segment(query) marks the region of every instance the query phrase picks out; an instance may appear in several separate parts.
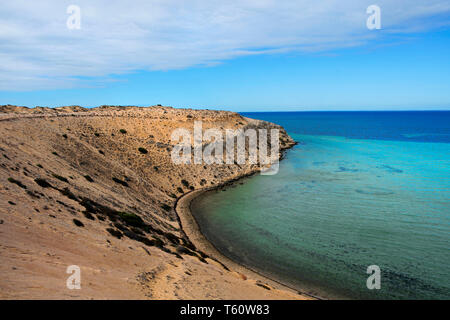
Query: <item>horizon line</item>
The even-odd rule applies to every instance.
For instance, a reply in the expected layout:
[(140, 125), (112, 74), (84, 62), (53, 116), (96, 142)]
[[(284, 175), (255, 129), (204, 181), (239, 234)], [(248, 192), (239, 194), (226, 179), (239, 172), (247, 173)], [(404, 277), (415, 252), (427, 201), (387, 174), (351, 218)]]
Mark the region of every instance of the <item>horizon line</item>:
[(160, 104), (148, 105), (124, 105), (106, 104), (95, 106), (85, 106), (77, 104), (69, 104), (57, 106), (41, 106), (37, 105), (31, 107), (23, 105), (7, 104), (3, 104), (3, 106), (7, 106), (7, 105), (19, 107), (25, 107), (29, 109), (42, 108), (47, 108), (52, 109), (64, 107), (70, 107), (77, 106), (88, 109), (98, 108), (103, 106), (120, 107), (137, 107), (141, 108), (158, 107), (168, 107), (178, 109), (206, 110), (227, 111), (242, 113), (263, 113), (282, 112), (286, 113), (291, 112), (428, 112), (437, 111), (435, 112), (444, 111), (450, 111), (450, 107), (445, 107), (442, 109), (437, 108), (429, 109), (397, 109), (393, 108), (379, 109), (364, 109), (360, 110), (356, 109), (324, 109), (316, 110), (307, 108), (302, 110), (301, 109), (295, 110), (238, 110), (240, 111), (226, 109), (219, 107), (211, 109), (213, 107), (184, 107), (165, 105)]

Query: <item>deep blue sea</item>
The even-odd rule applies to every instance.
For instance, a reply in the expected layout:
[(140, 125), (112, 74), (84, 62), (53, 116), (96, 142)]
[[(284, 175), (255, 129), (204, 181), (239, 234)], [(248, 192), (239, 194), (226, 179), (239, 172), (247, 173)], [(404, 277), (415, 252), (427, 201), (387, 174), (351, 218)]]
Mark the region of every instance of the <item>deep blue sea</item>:
[[(394, 299), (450, 299), (450, 111), (430, 112), (304, 112), (242, 113), (248, 117), (265, 120), (282, 125), (299, 144), (287, 152), (286, 157), (280, 164), (280, 172), (272, 176), (256, 175), (223, 191), (210, 192), (194, 201), (192, 209), (203, 233), (219, 250), (236, 261), (307, 292), (329, 298)], [(378, 265), (381, 271), (381, 288), (369, 290), (366, 285), (367, 269), (371, 265)]]

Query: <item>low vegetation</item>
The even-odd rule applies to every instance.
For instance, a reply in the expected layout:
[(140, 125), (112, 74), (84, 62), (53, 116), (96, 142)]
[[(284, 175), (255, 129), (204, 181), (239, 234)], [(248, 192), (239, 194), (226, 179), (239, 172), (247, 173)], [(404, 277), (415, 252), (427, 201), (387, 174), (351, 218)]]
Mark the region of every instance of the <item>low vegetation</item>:
[(129, 187), (128, 183), (120, 179), (113, 177), (112, 179), (113, 181), (126, 187)]
[(10, 178), (9, 176), (8, 181), (11, 183), (15, 184), (24, 189), (27, 189), (27, 187), (19, 181), (11, 177)]
[(65, 187), (64, 189), (59, 190), (61, 194), (69, 198), (69, 199), (77, 201), (78, 200), (76, 196), (71, 192), (69, 188)]
[(142, 147), (140, 147), (139, 146), (138, 151), (143, 154), (147, 154), (148, 152), (148, 150)]
[(124, 221), (128, 224), (135, 227), (144, 227), (145, 225), (144, 221), (137, 215), (133, 213), (121, 212), (117, 212), (118, 216)]
[(34, 180), (36, 184), (37, 184), (43, 188), (47, 188), (52, 187), (50, 183), (49, 183), (44, 179), (41, 178), (37, 178)]
[(84, 216), (88, 219), (93, 220), (95, 220), (95, 218), (92, 214), (87, 211), (84, 211), (82, 212)]
[(189, 187), (189, 182), (188, 181), (183, 179), (184, 180), (181, 180), (182, 185), (187, 188)]
[(79, 227), (84, 227), (84, 224), (79, 220), (74, 218), (73, 221), (74, 224)]
[(67, 183), (69, 182), (67, 178), (64, 177), (57, 174), (52, 174), (53, 177), (59, 180)]
[(168, 205), (164, 203), (164, 204), (161, 205), (161, 208), (166, 211), (169, 212), (171, 210), (171, 206)]
[(121, 239), (123, 235), (122, 232), (119, 231), (115, 229), (111, 228), (107, 228), (106, 231), (110, 233), (113, 236), (119, 239)]

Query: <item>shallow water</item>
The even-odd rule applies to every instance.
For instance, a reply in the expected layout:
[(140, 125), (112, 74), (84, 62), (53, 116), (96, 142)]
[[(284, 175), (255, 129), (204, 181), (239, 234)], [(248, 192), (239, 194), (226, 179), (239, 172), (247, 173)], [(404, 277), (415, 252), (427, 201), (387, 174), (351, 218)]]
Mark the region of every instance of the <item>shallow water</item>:
[[(334, 113), (245, 114), (250, 117), (268, 120), (283, 125), (295, 140), (301, 143), (288, 152), (280, 167), (280, 172), (273, 176), (255, 176), (222, 191), (210, 192), (194, 201), (192, 209), (203, 233), (224, 254), (239, 262), (297, 287), (325, 297), (371, 298), (422, 298), (450, 299), (450, 293), (450, 146), (449, 113), (431, 114), (404, 113), (403, 118), (410, 118), (407, 124), (393, 128), (390, 113), (375, 115), (373, 120), (364, 113), (344, 116)], [(381, 270), (381, 290), (370, 290), (366, 288), (367, 268), (371, 265), (378, 265)], [(383, 121), (389, 125), (383, 133)], [(374, 139), (366, 139), (372, 133)]]

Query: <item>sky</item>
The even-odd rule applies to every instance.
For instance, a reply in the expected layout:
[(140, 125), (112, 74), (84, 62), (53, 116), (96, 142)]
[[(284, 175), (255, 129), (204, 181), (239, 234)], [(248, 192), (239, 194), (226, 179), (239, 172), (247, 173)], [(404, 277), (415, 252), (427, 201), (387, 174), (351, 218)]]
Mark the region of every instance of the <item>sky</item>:
[[(86, 107), (105, 105), (134, 105), (145, 106), (159, 104), (177, 107), (219, 109), (238, 111), (363, 110), (450, 110), (450, 1), (434, 0), (358, 0), (287, 1), (281, 0), (190, 0), (136, 0), (132, 2), (105, 0), (76, 0), (2, 1), (0, 12), (0, 103), (28, 106), (45, 106), (80, 105)], [(375, 3), (380, 9), (381, 29), (369, 29), (365, 23), (371, 15), (366, 9)], [(70, 4), (80, 8), (79, 20), (70, 9)], [(80, 28), (73, 28), (73, 21), (81, 21)]]

